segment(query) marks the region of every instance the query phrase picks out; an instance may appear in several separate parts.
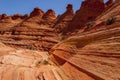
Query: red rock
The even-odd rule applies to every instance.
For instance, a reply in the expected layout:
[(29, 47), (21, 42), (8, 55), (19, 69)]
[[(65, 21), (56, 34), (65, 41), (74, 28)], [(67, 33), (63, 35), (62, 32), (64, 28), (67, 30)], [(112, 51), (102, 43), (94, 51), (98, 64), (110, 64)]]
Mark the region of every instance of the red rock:
[(8, 16), (6, 14), (2, 14), (1, 16), (0, 14), (0, 19), (4, 19)]
[[(81, 9), (77, 11), (75, 16), (73, 19), (74, 13), (72, 7), (73, 6), (69, 4), (66, 8), (66, 9), (65, 13), (61, 15), (56, 18), (53, 10), (48, 10), (45, 14), (41, 12), (41, 10), (40, 9), (36, 9), (32, 12), (32, 16), (28, 17), (29, 18), (17, 19), (18, 18), (22, 18), (23, 16), (24, 15), (17, 15), (16, 19), (17, 20), (13, 20), (12, 21), (11, 16), (4, 16), (4, 19), (0, 21), (0, 41), (3, 43), (0, 43), (0, 79), (5, 80), (61, 80), (119, 80), (120, 78), (120, 22), (120, 6), (118, 2), (118, 4), (114, 4), (103, 11), (102, 15), (100, 11), (102, 12), (103, 8), (98, 4), (103, 4), (103, 0), (84, 0)], [(68, 25), (71, 29), (76, 29), (78, 27), (74, 26), (70, 27), (69, 25), (70, 25), (71, 20), (76, 20), (76, 23), (79, 23), (91, 20), (95, 20), (95, 25), (91, 27), (89, 27), (86, 31), (82, 32), (85, 29), (77, 30), (73, 33), (69, 32), (68, 35), (62, 35), (62, 32), (67, 29), (66, 28)], [(109, 15), (110, 15), (113, 14), (116, 18), (116, 22), (110, 25), (105, 25), (107, 19), (109, 19)], [(57, 32), (56, 29), (61, 30), (61, 32)], [(37, 50), (43, 51), (45, 52), (40, 52)], [(75, 19), (74, 18), (78, 18), (78, 21)], [(93, 19), (97, 16), (99, 16), (95, 19)], [(50, 55), (47, 55), (49, 51)], [(27, 15), (26, 15), (23, 17), (27, 17)], [(71, 25), (76, 25), (75, 23)], [(9, 47), (7, 46), (5, 45), (9, 45)], [(95, 8), (96, 10), (93, 9)], [(90, 17), (92, 16), (93, 18)]]
[(114, 0), (109, 0), (104, 4), (108, 7), (114, 3)]
[(68, 6), (66, 8), (66, 12), (68, 12), (72, 14), (74, 14), (73, 8), (72, 4), (68, 4)]
[(21, 19), (25, 19), (29, 17), (28, 14), (26, 14), (22, 16)]
[(64, 32), (64, 31), (68, 25), (71, 21), (74, 15), (73, 6), (70, 4), (68, 4), (66, 8), (66, 10), (63, 14), (58, 16), (57, 19), (57, 20), (54, 26), (55, 27), (57, 32)]
[(55, 12), (51, 9), (49, 9), (43, 16), (41, 22), (39, 23), (44, 24), (49, 24), (50, 25), (54, 23), (56, 18), (56, 16)]
[(44, 19), (48, 19), (46, 20), (51, 19), (56, 19), (56, 17), (55, 12), (51, 9), (49, 9), (43, 16), (42, 18)]
[(68, 27), (68, 31), (73, 31), (73, 30), (78, 28), (85, 27), (83, 26), (87, 23), (85, 22), (92, 21), (99, 15), (103, 12), (105, 6), (103, 0), (85, 0), (84, 2), (83, 0), (81, 7), (76, 13), (72, 20), (72, 21)]
[(120, 2), (120, 0), (115, 0), (116, 4), (118, 2)]
[[(50, 59), (55, 63), (60, 66), (64, 71), (70, 78), (70, 79), (77, 80), (114, 80), (119, 79), (120, 73), (120, 68), (119, 70), (120, 65), (118, 64), (120, 59), (120, 50), (119, 43), (120, 38), (119, 33), (120, 35), (120, 29), (119, 24), (115, 29), (115, 27), (111, 29), (98, 30), (93, 32), (89, 32), (83, 33), (73, 36), (72, 37), (67, 39), (60, 43), (55, 45), (50, 51), (51, 56)], [(115, 26), (115, 24), (111, 25), (114, 26)], [(82, 74), (83, 73), (85, 74)]]
[(65, 14), (64, 12), (61, 16), (60, 14), (60, 17), (59, 17), (57, 22), (61, 22), (65, 20), (68, 20), (69, 21), (70, 19), (71, 21), (74, 15), (73, 6), (70, 4), (68, 4), (66, 8)]
[(20, 19), (24, 19), (28, 17), (28, 15), (27, 14), (23, 15), (19, 14), (16, 14), (12, 16), (13, 21), (14, 20), (20, 18)]
[(44, 13), (41, 9), (37, 8), (33, 8), (35, 9), (30, 13), (30, 17), (39, 16), (41, 16), (42, 17)]

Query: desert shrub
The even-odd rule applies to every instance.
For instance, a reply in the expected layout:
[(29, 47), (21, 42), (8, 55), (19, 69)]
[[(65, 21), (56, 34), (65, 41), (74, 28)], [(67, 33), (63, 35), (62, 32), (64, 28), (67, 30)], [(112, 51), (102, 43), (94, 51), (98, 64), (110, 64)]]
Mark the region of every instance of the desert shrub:
[(106, 24), (106, 25), (110, 25), (116, 22), (116, 17), (115, 16), (111, 16), (107, 19)]
[(88, 28), (93, 26), (95, 23), (94, 21), (89, 21), (91, 22), (87, 22), (85, 26)]
[(50, 63), (46, 60), (44, 60), (43, 59), (42, 64), (46, 65)]
[(36, 67), (40, 65), (41, 63), (41, 61), (37, 61), (36, 63)]
[(38, 61), (36, 62), (36, 66), (39, 66), (41, 64), (46, 65), (50, 64), (51, 65), (48, 61), (49, 60), (41, 60), (43, 61)]
[(32, 46), (26, 46), (26, 49), (34, 50), (36, 49)]

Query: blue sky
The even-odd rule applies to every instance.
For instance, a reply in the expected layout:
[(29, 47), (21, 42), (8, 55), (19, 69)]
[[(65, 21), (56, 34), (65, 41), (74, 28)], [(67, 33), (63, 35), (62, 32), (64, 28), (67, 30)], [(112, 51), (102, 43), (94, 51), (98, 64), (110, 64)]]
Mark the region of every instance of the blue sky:
[(64, 13), (67, 5), (67, 4), (71, 3), (69, 4), (73, 4), (74, 11), (78, 10), (80, 7), (80, 5), (83, 0), (0, 0), (0, 14), (5, 13), (8, 15), (16, 14), (18, 13), (22, 14), (26, 14), (26, 13), (28, 14), (32, 11), (34, 7), (38, 7), (42, 9), (43, 11), (47, 11), (49, 9), (53, 9), (56, 13), (57, 15), (60, 14)]

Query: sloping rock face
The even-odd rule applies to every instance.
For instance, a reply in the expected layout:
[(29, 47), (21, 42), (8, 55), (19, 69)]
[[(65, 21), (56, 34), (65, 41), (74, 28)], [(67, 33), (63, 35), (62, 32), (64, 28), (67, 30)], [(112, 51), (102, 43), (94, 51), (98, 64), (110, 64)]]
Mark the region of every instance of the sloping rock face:
[[(95, 26), (91, 27), (92, 29), (96, 29), (102, 27), (104, 28), (107, 20), (112, 16), (117, 18), (116, 19), (115, 24), (118, 25), (119, 25), (120, 17), (119, 19), (120, 15), (120, 8), (119, 10), (120, 6), (120, 2), (119, 2), (117, 3), (112, 4), (112, 6), (111, 7), (106, 9), (103, 13), (96, 18), (95, 23), (96, 23)], [(99, 25), (102, 24), (102, 26)], [(111, 25), (111, 27), (112, 27), (112, 26)]]
[(72, 20), (73, 21), (69, 24), (68, 29), (68, 31), (73, 31), (73, 30), (78, 28), (79, 29), (85, 26), (85, 22), (86, 23), (90, 21), (92, 21), (99, 15), (103, 12), (105, 6), (103, 0), (86, 0), (82, 2), (81, 7), (76, 13)]
[(51, 60), (57, 64), (58, 65), (60, 65), (64, 72), (65, 73), (71, 78), (69, 79), (78, 80), (119, 80), (120, 78), (120, 62), (119, 64), (120, 58), (120, 25), (115, 28), (114, 28), (107, 30), (107, 29), (99, 31), (96, 31), (84, 34), (81, 33), (81, 35), (75, 36), (68, 39), (54, 46), (50, 51), (51, 56)]
[(64, 12), (63, 14), (58, 16), (54, 26), (57, 32), (61, 32), (61, 33), (67, 30), (66, 29), (66, 28), (71, 21), (74, 15), (73, 6), (70, 4), (68, 4), (66, 8), (65, 14)]
[[(63, 73), (67, 74), (70, 79), (77, 80), (119, 80), (120, 78), (120, 61), (120, 23), (119, 25), (120, 19), (120, 13), (119, 9), (120, 5), (118, 2), (117, 4), (115, 4), (111, 7), (105, 11), (97, 18), (96, 23), (108, 20), (105, 18), (109, 18), (109, 17), (112, 13), (117, 18), (115, 23), (108, 25), (102, 24), (93, 28), (92, 29), (82, 33), (79, 33), (74, 36), (70, 37), (54, 46), (49, 52), (50, 56), (50, 59), (59, 66), (61, 66), (61, 69), (65, 72)], [(98, 28), (95, 28), (96, 27)]]

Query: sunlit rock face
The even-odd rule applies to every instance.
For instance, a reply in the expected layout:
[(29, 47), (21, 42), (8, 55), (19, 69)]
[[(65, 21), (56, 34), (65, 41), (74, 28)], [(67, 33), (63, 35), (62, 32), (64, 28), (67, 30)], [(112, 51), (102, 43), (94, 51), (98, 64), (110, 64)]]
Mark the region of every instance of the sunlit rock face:
[[(45, 13), (42, 17), (42, 19), (40, 23), (43, 24), (53, 25), (56, 19), (56, 15), (54, 11), (55, 10), (50, 9), (46, 12)], [(51, 25), (51, 27), (52, 27), (52, 26)]]
[(50, 9), (43, 15), (43, 19), (48, 19), (46, 20), (51, 19), (56, 19), (56, 15), (54, 11), (51, 9)]
[(59, 38), (58, 33), (57, 35), (54, 29), (55, 28), (52, 28), (53, 23), (54, 24), (56, 17), (55, 13), (54, 11), (50, 9), (46, 12), (44, 13), (41, 9), (37, 8), (33, 8), (35, 9), (31, 12), (29, 16), (25, 14), (26, 15), (17, 14), (10, 16), (8, 16), (4, 14), (0, 15), (1, 20), (0, 21), (0, 30), (1, 36), (2, 36), (0, 40), (4, 43), (15, 47), (27, 48), (31, 49), (43, 51), (47, 51), (55, 44), (59, 42)]
[(36, 7), (37, 8), (33, 8), (35, 9), (30, 13), (30, 17), (39, 16), (41, 16), (42, 17), (44, 13), (42, 10)]
[[(9, 16), (5, 14), (0, 14), (0, 80), (120, 80), (120, 5), (119, 0), (115, 3), (111, 0), (104, 4), (102, 0), (83, 0), (81, 7), (75, 14), (71, 4), (68, 4), (64, 13), (56, 17), (54, 10), (50, 9), (44, 13), (40, 8), (36, 8), (31, 12), (29, 16), (25, 14), (26, 15), (17, 14)], [(110, 25), (107, 25), (106, 22), (111, 16), (115, 18), (115, 22)], [(94, 21), (95, 25), (88, 27), (83, 25), (90, 21)], [(66, 35), (64, 32), (68, 32)]]

